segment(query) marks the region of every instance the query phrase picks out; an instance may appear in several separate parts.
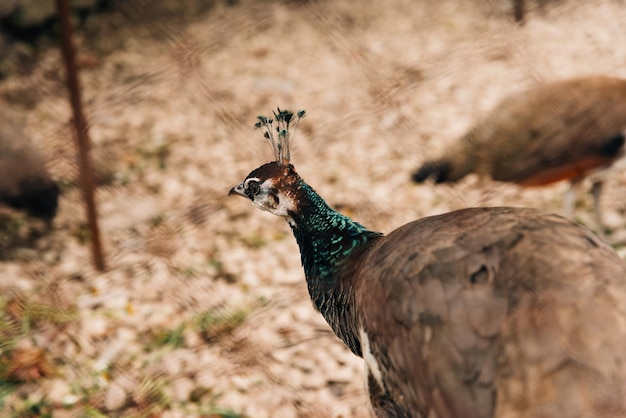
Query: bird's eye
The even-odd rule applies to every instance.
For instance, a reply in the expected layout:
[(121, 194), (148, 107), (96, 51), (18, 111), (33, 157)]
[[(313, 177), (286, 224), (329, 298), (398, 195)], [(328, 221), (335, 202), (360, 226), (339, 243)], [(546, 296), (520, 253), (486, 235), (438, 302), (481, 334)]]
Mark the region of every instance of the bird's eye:
[(260, 186), (259, 182), (253, 180), (248, 182), (247, 187), (247, 191), (249, 196), (253, 196), (258, 194), (260, 191)]

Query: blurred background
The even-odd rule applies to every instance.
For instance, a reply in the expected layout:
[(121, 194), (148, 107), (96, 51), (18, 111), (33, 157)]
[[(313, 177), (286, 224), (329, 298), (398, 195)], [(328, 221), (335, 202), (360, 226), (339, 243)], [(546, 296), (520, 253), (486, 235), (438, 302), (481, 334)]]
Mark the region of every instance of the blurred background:
[[(107, 270), (99, 273), (91, 264), (90, 238), (83, 208), (55, 11), (53, 1), (4, 0), (0, 6), (0, 109), (22, 127), (62, 192), (51, 230), (40, 220), (4, 206), (0, 208), (0, 417), (364, 417), (368, 412), (360, 359), (353, 356), (333, 334), (309, 301), (297, 246), (285, 221), (258, 211), (242, 199), (227, 199), (228, 190), (273, 156), (260, 134), (252, 129), (256, 117), (277, 107), (308, 110), (292, 147), (292, 161), (301, 176), (334, 207), (372, 229), (387, 232), (414, 219), (468, 206), (490, 205), (531, 206), (560, 213), (566, 182), (534, 190), (468, 177), (456, 185), (411, 184), (410, 177), (415, 167), (453, 142), (506, 96), (550, 81), (595, 74), (626, 77), (626, 5), (621, 0), (527, 0), (524, 24), (514, 22), (514, 3), (504, 0), (282, 0), (85, 0), (72, 2), (78, 63), (96, 176), (98, 209)], [(624, 255), (626, 212), (626, 171), (617, 171), (606, 181), (602, 204), (609, 241)], [(575, 220), (592, 227), (592, 197), (582, 193), (576, 203)]]

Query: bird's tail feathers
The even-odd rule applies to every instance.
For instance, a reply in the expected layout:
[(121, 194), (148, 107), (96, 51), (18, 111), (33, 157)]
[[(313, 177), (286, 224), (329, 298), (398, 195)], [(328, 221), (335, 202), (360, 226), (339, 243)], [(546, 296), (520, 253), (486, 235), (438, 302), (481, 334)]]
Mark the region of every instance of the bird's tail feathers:
[(433, 178), (435, 183), (442, 183), (457, 180), (452, 178), (451, 179), (452, 162), (446, 158), (437, 160), (427, 161), (418, 169), (412, 174), (412, 180), (416, 183), (421, 183), (425, 181), (429, 178)]

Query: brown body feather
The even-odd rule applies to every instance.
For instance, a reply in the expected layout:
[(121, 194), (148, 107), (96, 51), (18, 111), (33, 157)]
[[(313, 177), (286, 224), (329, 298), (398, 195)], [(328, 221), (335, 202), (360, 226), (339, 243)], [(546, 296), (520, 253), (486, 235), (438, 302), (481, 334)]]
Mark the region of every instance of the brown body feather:
[(356, 276), (344, 280), (354, 280), (361, 324), (369, 338), (371, 350), (381, 369), (384, 389), (392, 399), (398, 399), (409, 416), (442, 417), (626, 417), (626, 298), (626, 266), (614, 251), (591, 233), (560, 217), (529, 209), (476, 208), (423, 219), (406, 225), (377, 241), (365, 257)]

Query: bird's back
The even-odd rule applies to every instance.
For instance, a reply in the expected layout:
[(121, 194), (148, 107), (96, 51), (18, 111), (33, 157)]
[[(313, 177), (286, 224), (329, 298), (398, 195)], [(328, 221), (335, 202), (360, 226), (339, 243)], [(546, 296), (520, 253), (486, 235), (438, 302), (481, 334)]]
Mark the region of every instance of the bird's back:
[(446, 150), (442, 159), (427, 162), (412, 176), (417, 183), (432, 175), (439, 181), (457, 181), (472, 172), (500, 181), (517, 183), (524, 186), (538, 186), (565, 179), (579, 178), (600, 167), (608, 165), (623, 154), (624, 134), (626, 127), (626, 80), (603, 76), (592, 76), (545, 84), (509, 97), (497, 105), (492, 112), (480, 121), (462, 138)]
[(590, 232), (560, 217), (529, 209), (477, 208), (454, 212), (409, 223), (379, 241), (362, 263), (357, 291), (357, 305), (372, 307), (361, 311), (361, 319), (385, 386), (393, 398), (402, 400), (408, 411), (430, 417), (626, 417), (626, 266), (617, 254)]
[(482, 169), (495, 180), (513, 182), (530, 186), (541, 185), (560, 180), (579, 177), (596, 168), (609, 163), (622, 154), (624, 140), (623, 133), (626, 128), (626, 80), (609, 77), (597, 76), (552, 83), (529, 91), (519, 96), (514, 96), (501, 103), (488, 118), (479, 123), (464, 139), (479, 145), (476, 151), (483, 154), (478, 158), (486, 164)]

